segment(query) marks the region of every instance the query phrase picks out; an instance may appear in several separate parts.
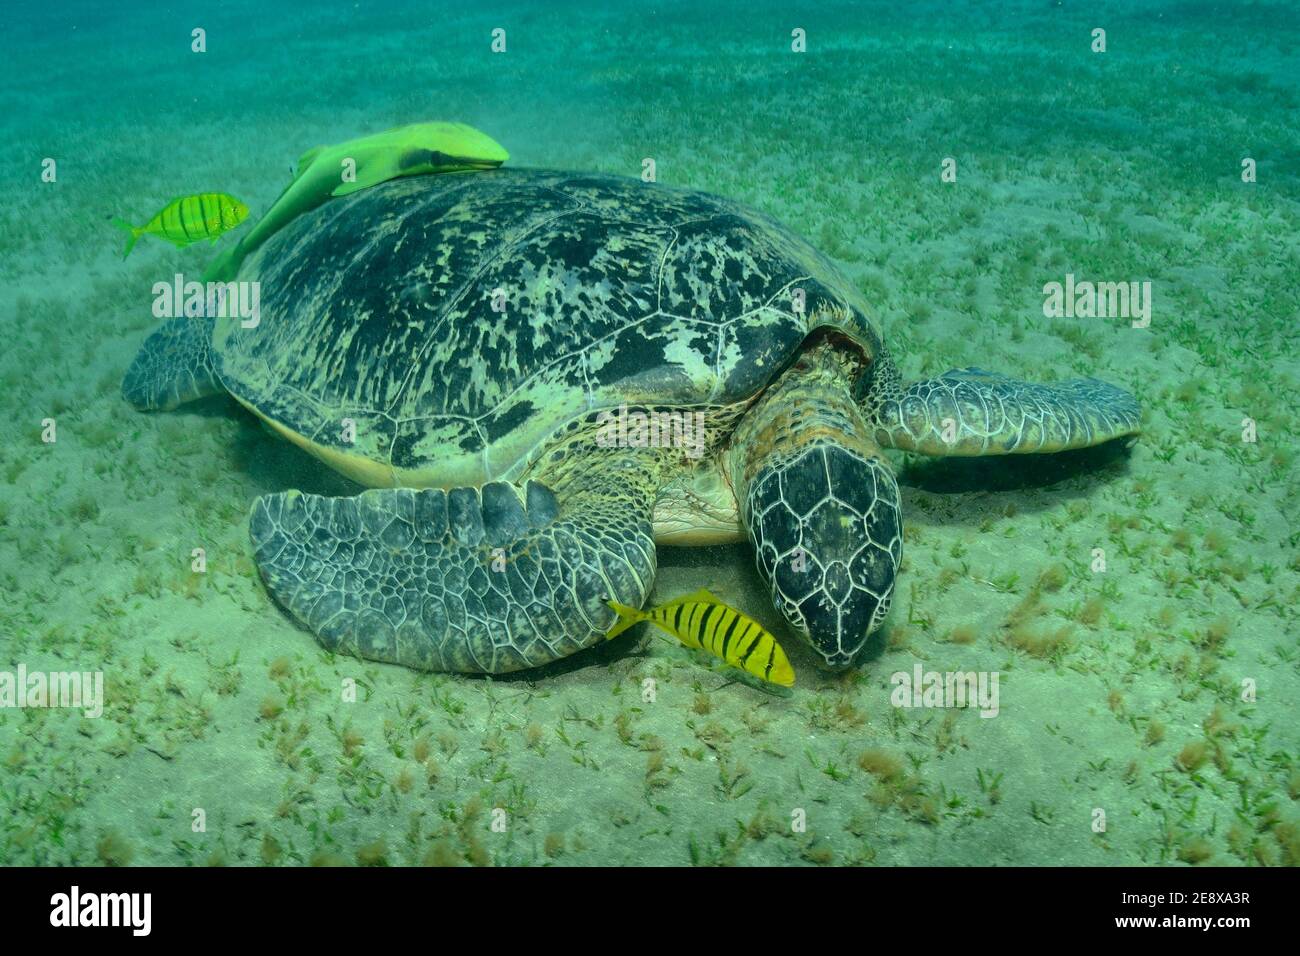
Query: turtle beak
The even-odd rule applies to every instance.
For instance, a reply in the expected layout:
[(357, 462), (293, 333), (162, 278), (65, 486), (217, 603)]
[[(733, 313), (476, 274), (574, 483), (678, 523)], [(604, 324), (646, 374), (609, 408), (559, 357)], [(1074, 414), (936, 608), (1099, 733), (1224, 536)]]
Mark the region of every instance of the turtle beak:
[[(856, 588), (845, 590), (826, 585), (814, 586), (800, 604), (780, 607), (791, 625), (798, 628), (827, 669), (844, 670), (853, 665), (872, 634), (877, 630), (887, 614), (892, 597), (893, 581), (891, 566), (888, 582), (882, 586), (878, 581), (874, 586), (882, 588), (883, 595)], [(833, 565), (822, 572), (825, 578), (833, 577), (840, 569)], [(835, 603), (836, 594), (842, 603)]]
[(871, 537), (863, 536), (867, 542), (848, 564), (830, 554), (820, 555), (814, 551), (798, 555), (776, 568), (773, 577), (774, 602), (790, 624), (800, 632), (828, 669), (842, 670), (853, 665), (871, 635), (880, 628), (889, 610), (897, 567), (893, 551), (873, 546)]

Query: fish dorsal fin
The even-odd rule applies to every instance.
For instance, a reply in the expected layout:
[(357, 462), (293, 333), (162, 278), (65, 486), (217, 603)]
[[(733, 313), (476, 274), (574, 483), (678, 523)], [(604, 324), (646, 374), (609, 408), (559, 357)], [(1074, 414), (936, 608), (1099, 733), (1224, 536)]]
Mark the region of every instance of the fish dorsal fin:
[(298, 179), (317, 157), (326, 146), (321, 145), (310, 149), (302, 154), (298, 161), (296, 171), (294, 178)]
[(699, 603), (722, 604), (723, 603), (706, 589), (701, 589), (693, 593), (674, 599), (664, 606), (676, 606), (680, 604), (695, 603)]

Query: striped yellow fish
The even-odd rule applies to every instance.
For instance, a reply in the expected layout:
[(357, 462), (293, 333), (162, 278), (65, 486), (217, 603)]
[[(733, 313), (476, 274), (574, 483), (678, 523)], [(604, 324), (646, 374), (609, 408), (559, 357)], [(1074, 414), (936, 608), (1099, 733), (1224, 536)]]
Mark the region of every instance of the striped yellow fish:
[(249, 213), (248, 206), (226, 193), (203, 193), (178, 198), (170, 202), (144, 225), (136, 227), (121, 219), (113, 219), (113, 225), (130, 233), (123, 255), (124, 260), (142, 235), (153, 235), (171, 242), (180, 248), (205, 239), (215, 243), (218, 237), (242, 223)]
[(704, 589), (646, 612), (610, 601), (608, 605), (618, 613), (619, 621), (607, 635), (610, 640), (640, 621), (649, 621), (675, 637), (688, 647), (701, 649), (765, 681), (785, 687), (794, 686), (795, 674), (786, 654), (771, 634), (749, 617), (725, 604)]

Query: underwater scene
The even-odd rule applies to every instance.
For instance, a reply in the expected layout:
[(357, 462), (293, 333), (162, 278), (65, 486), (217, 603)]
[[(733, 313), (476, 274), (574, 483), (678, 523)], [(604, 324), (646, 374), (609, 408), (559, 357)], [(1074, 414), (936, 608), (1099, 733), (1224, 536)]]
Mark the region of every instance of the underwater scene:
[(8, 424), (0, 451), (0, 856), (4, 866), (1292, 866), (1300, 864), (1300, 586), (1296, 399), (1300, 378), (1300, 11), (1292, 2), (876, 2), (96, 3), (80, 1), (8, 9), (2, 48), (0, 391)]

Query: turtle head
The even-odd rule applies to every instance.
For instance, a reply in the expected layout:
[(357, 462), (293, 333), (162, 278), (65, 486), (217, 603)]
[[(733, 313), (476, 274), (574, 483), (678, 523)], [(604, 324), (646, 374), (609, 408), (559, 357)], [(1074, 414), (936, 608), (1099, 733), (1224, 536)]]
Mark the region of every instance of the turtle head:
[(763, 397), (738, 428), (731, 462), (733, 483), (760, 571), (768, 582), (774, 604), (831, 669), (849, 667), (887, 614), (902, 553), (901, 509), (898, 486), (889, 467), (870, 438), (860, 412), (840, 379), (794, 368)]
[(769, 583), (774, 604), (831, 669), (850, 666), (871, 634), (879, 628), (889, 609), (895, 578), (901, 557), (901, 528), (898, 486), (881, 458), (864, 458), (851, 449), (834, 443), (816, 443), (763, 469), (748, 489), (749, 532), (756, 549), (757, 565)]

